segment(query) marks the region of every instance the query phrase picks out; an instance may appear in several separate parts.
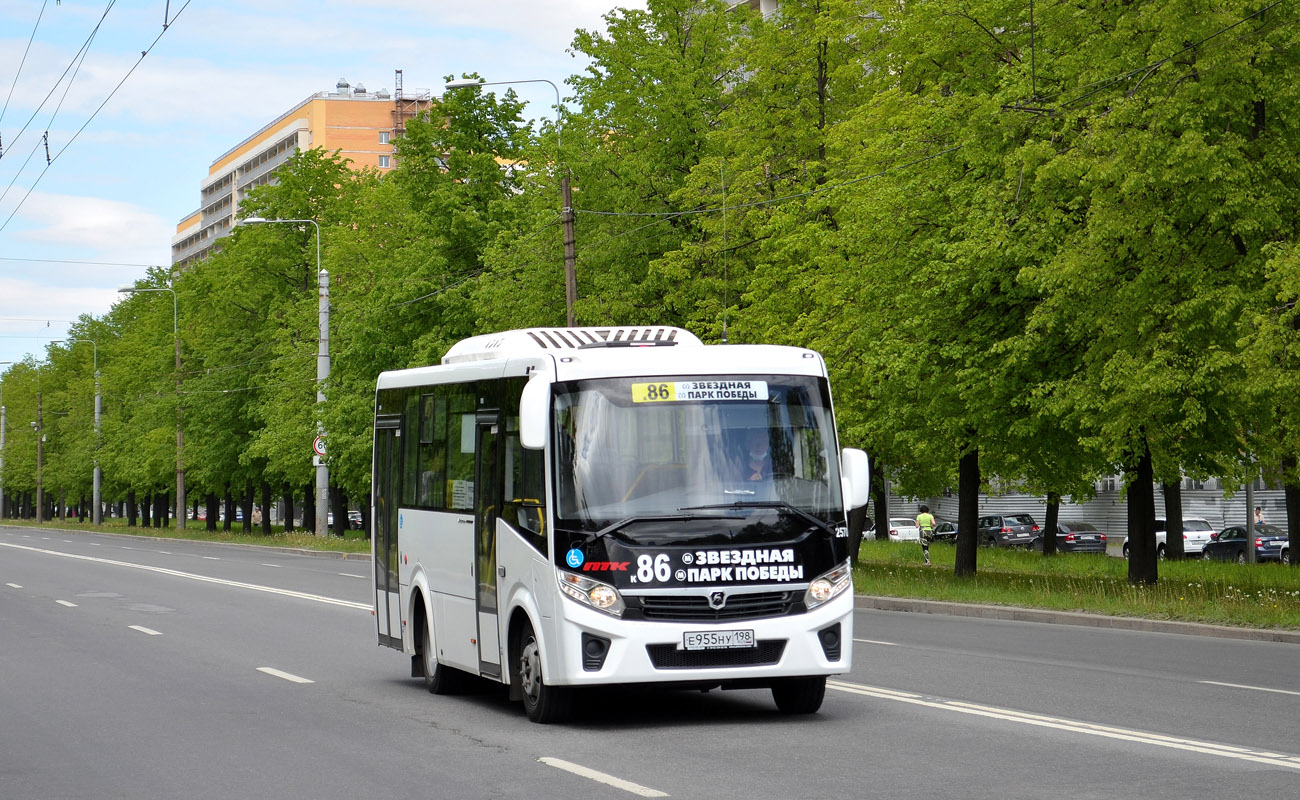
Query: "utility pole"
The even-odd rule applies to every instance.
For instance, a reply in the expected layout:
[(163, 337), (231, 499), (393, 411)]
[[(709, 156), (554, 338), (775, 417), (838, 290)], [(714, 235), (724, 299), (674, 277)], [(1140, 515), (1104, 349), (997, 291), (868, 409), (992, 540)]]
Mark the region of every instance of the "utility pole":
[[(325, 403), (324, 384), (330, 373), (329, 338), (329, 317), (330, 313), (329, 292), (329, 272), (321, 268), (318, 273), (319, 289), (319, 346), (317, 372), (317, 397), (318, 411)], [(316, 536), (329, 536), (328, 518), (329, 510), (329, 469), (324, 459), (318, 454), (313, 454), (316, 470)], [(326, 432), (318, 416), (317, 427), (319, 436), (323, 438)]]
[(42, 407), (42, 394), (38, 391), (37, 395), (38, 407), (37, 420), (34, 424), (37, 438), (37, 463), (36, 486), (36, 522), (39, 526), (43, 521), (43, 445), (44, 441)]

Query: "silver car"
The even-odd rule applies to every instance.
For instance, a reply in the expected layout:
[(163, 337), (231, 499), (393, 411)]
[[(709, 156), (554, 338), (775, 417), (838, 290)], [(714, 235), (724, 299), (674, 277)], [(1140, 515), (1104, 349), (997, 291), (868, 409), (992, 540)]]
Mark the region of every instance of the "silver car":
[[(1186, 557), (1200, 557), (1207, 543), (1211, 541), (1212, 537), (1216, 532), (1206, 520), (1197, 518), (1185, 518), (1183, 522), (1184, 553)], [(1166, 558), (1167, 552), (1167, 524), (1165, 519), (1156, 519), (1157, 558), (1162, 559)], [(1123, 546), (1123, 554), (1124, 558), (1129, 558), (1129, 543), (1126, 539)]]

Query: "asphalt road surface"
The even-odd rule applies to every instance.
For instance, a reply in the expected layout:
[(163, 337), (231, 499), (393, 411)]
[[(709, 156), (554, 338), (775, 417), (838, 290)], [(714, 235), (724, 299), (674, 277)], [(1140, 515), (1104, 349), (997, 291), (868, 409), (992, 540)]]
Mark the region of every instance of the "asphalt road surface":
[(609, 690), (588, 693), (585, 711), (568, 727), (532, 725), (498, 687), (458, 697), (433, 697), (410, 675), (408, 658), (376, 645), (369, 605), (368, 562), (261, 549), (0, 527), (0, 799), (11, 800), (186, 798), (564, 798), (1034, 798), (1292, 798), (1300, 774), (1300, 645), (863, 610), (856, 612), (853, 671), (832, 681), (821, 714), (800, 719), (780, 716), (766, 691), (700, 692)]

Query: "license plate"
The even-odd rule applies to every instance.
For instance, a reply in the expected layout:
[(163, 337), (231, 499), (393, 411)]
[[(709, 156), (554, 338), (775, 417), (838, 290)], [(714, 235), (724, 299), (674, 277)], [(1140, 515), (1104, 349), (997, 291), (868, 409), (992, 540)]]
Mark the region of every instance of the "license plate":
[(757, 647), (753, 630), (716, 630), (714, 631), (697, 631), (684, 633), (683, 646), (685, 650), (740, 649)]

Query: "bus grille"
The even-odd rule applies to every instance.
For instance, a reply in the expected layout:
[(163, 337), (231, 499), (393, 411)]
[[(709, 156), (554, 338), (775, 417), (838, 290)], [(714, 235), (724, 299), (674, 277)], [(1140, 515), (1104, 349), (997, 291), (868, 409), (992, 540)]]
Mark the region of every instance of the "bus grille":
[(710, 607), (708, 597), (685, 595), (649, 595), (640, 597), (642, 616), (647, 620), (698, 622), (703, 621), (730, 621), (783, 616), (791, 613), (795, 603), (796, 592), (769, 592), (752, 594), (734, 594), (728, 597), (725, 607), (715, 609)]
[(778, 663), (786, 645), (786, 640), (760, 640), (756, 647), (740, 649), (683, 650), (676, 644), (650, 644), (645, 647), (655, 669), (688, 669), (766, 666)]

